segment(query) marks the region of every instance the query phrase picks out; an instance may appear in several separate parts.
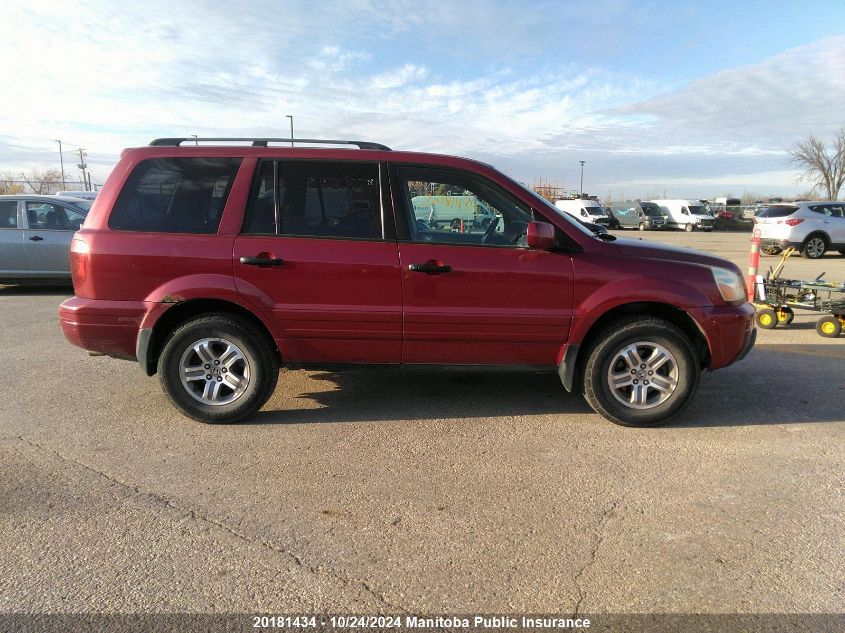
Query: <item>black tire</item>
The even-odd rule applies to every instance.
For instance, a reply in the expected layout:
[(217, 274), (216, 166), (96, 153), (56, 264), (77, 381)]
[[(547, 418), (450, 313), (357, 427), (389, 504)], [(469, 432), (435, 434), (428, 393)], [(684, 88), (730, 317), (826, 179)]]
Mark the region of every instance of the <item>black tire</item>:
[[(672, 323), (658, 318), (637, 316), (628, 318), (616, 323), (602, 331), (596, 336), (594, 345), (587, 351), (582, 380), (585, 398), (595, 411), (610, 421), (623, 426), (650, 427), (663, 425), (682, 412), (689, 404), (696, 390), (700, 375), (700, 360), (693, 344), (684, 332)], [(644, 342), (662, 347), (670, 353), (676, 364), (676, 387), (665, 400), (645, 408), (634, 408), (617, 399), (609, 383), (608, 375), (614, 362), (625, 347), (640, 342)], [(647, 392), (654, 387), (646, 388)]]
[[(236, 422), (252, 415), (262, 407), (273, 393), (278, 379), (279, 367), (273, 344), (268, 335), (249, 322), (224, 314), (209, 314), (200, 316), (183, 324), (174, 331), (166, 341), (158, 362), (158, 371), (163, 388), (173, 405), (189, 418), (207, 423), (227, 423)], [(242, 354), (248, 369), (247, 383), (242, 392), (230, 402), (222, 404), (206, 404), (190, 394), (188, 387), (183, 385), (180, 371), (183, 355), (190, 355), (189, 349), (203, 339), (221, 340), (235, 345)], [(224, 384), (233, 397), (236, 392)]]
[(774, 329), (779, 323), (778, 317), (775, 311), (771, 308), (764, 308), (758, 309), (756, 313), (756, 321), (758, 326), (764, 329)]
[(784, 307), (777, 310), (776, 313), (778, 320), (779, 325), (788, 325), (792, 323), (795, 316), (794, 311), (788, 307)]
[(828, 338), (837, 338), (840, 334), (842, 330), (842, 325), (839, 319), (835, 316), (826, 316), (819, 319), (816, 325), (816, 331), (820, 336)]
[(685, 226), (685, 231), (688, 232), (693, 232), (695, 229), (695, 225), (691, 223), (687, 223)]
[(807, 237), (801, 247), (801, 255), (806, 258), (811, 259), (817, 259), (823, 256), (829, 247), (828, 241), (824, 235), (816, 233)]

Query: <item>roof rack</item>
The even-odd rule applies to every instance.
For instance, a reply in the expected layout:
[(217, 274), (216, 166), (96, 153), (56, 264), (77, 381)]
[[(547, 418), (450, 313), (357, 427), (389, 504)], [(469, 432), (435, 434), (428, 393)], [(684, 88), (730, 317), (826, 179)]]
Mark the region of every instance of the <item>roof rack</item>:
[(391, 151), (389, 147), (378, 143), (362, 141), (316, 139), (266, 138), (241, 137), (192, 137), (159, 138), (152, 141), (149, 146), (179, 146), (183, 143), (188, 142), (198, 143), (199, 141), (208, 142), (249, 142), (256, 147), (267, 147), (269, 142), (278, 143), (292, 143), (342, 145), (353, 145), (361, 149), (387, 151)]

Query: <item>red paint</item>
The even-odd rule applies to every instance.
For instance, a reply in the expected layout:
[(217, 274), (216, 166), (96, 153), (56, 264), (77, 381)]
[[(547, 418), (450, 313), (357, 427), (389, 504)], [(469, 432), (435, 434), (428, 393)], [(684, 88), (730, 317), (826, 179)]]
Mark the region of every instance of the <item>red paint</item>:
[[(138, 147), (124, 152), (79, 232), (71, 255), (76, 296), (60, 306), (60, 323), (69, 342), (87, 349), (132, 358), (140, 328), (151, 328), (175, 305), (200, 298), (224, 301), (254, 313), (274, 338), (286, 363), (435, 363), (556, 366), (568, 345), (581, 343), (597, 320), (609, 310), (631, 303), (657, 302), (683, 310), (693, 318), (709, 343), (712, 369), (733, 363), (750, 335), (754, 308), (722, 302), (707, 265), (738, 269), (728, 262), (706, 254), (631, 240), (601, 241), (583, 233), (490, 166), (463, 158), (407, 152), (253, 147)], [(542, 222), (530, 223), (526, 239), (533, 247), (517, 248), (318, 238), (239, 235), (258, 158), (344, 160), (437, 166), (472, 172), (534, 208)], [(128, 176), (142, 159), (187, 156), (243, 158), (215, 236), (111, 231), (108, 216)], [(574, 246), (572, 252), (550, 251), (550, 224), (564, 232)], [(280, 266), (263, 267), (240, 264), (240, 258), (262, 255), (285, 260)], [(393, 194), (385, 198), (385, 213), (404, 214), (394, 184)], [(410, 264), (433, 264), (449, 271), (413, 272)]]

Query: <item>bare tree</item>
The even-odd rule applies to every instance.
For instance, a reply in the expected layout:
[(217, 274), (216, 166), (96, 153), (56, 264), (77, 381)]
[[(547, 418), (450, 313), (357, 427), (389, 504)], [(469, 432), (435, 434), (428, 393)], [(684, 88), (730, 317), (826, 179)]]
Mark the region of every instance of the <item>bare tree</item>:
[(51, 194), (60, 189), (62, 182), (61, 174), (58, 170), (50, 169), (42, 172), (34, 168), (30, 170), (29, 175), (22, 173), (19, 176), (35, 194)]
[(19, 194), (24, 192), (24, 186), (11, 172), (0, 173), (0, 194), (4, 195), (13, 194)]
[(789, 151), (792, 163), (802, 169), (801, 179), (815, 184), (813, 190), (819, 189), (825, 194), (827, 199), (836, 200), (845, 181), (845, 126), (838, 131), (830, 149), (822, 141), (813, 135), (793, 146)]

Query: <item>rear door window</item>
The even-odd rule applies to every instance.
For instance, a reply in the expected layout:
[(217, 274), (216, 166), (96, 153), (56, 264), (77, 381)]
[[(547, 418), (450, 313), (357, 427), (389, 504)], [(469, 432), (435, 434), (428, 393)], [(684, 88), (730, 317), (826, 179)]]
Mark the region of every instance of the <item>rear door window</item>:
[[(273, 163), (268, 161), (262, 164), (252, 192), (243, 232), (251, 234), (278, 234), (288, 236), (357, 239), (383, 239), (379, 167), (378, 163), (324, 163), (300, 161), (279, 161), (275, 166), (278, 176), (275, 192), (273, 186)], [(275, 217), (278, 204), (278, 219)]]
[(146, 160), (137, 165), (127, 181), (116, 203), (109, 220), (110, 228), (118, 230), (153, 232), (213, 234), (217, 232), (225, 203), (241, 162), (241, 158), (162, 158)]

